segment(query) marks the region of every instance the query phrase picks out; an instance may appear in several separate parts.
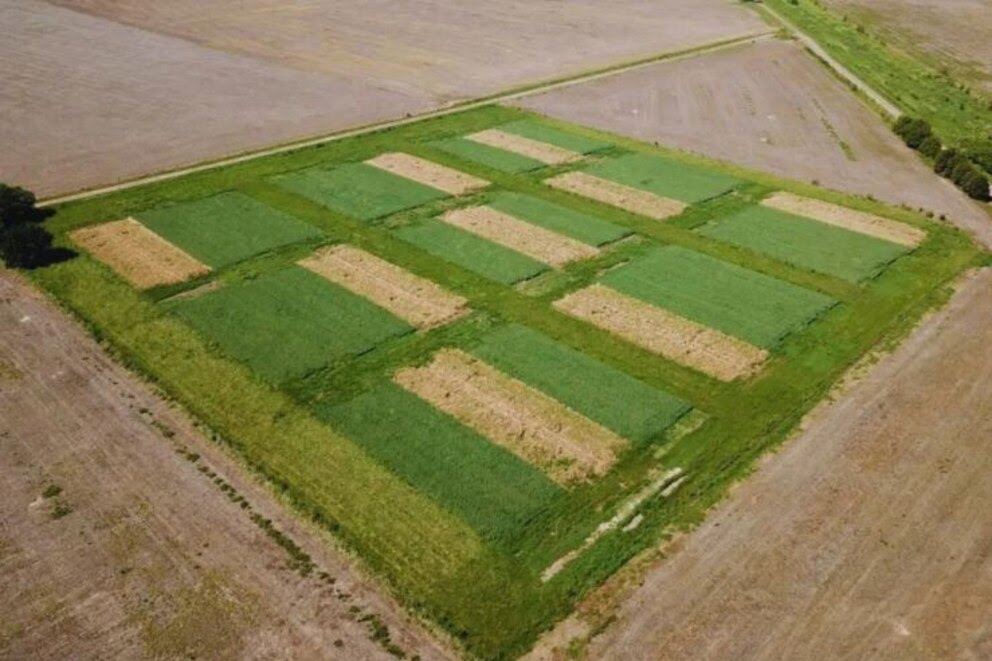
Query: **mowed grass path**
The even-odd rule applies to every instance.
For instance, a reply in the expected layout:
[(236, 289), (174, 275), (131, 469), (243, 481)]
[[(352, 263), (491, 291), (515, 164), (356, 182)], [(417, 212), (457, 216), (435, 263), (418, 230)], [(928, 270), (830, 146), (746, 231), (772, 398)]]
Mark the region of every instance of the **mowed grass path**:
[(628, 228), (614, 224), (592, 215), (580, 212), (531, 196), (514, 193), (501, 193), (492, 197), (486, 204), (490, 207), (517, 218), (594, 246), (600, 246), (630, 235), (632, 231)]
[(732, 216), (715, 220), (696, 230), (701, 234), (764, 254), (793, 265), (853, 282), (859, 282), (876, 275), (887, 265), (908, 251), (904, 246), (763, 206), (754, 206)]
[(713, 170), (696, 167), (658, 156), (643, 154), (632, 154), (602, 161), (584, 170), (596, 176), (689, 204), (697, 203), (724, 194), (742, 182), (736, 178)]
[(490, 333), (472, 352), (477, 356), (508, 374), (549, 395), (569, 407), (635, 443), (644, 443), (656, 438), (692, 408), (689, 403), (655, 388), (534, 331), (519, 325), (510, 325)]
[(318, 229), (290, 215), (270, 207), (242, 193), (228, 192), (202, 199), (153, 209), (139, 213), (136, 218), (148, 228), (213, 268), (218, 268), (279, 247), (320, 236)]
[(655, 248), (644, 256), (605, 275), (601, 280), (604, 284), (646, 302), (665, 308), (682, 316), (764, 348), (774, 348), (789, 334), (803, 327), (833, 304), (829, 297), (690, 250), (674, 246)]
[(268, 380), (279, 382), (321, 367), (334, 358), (367, 352), (388, 338), (412, 332), (411, 326), (370, 302), (304, 269), (294, 266), (259, 278), (225, 286), (197, 297), (177, 300), (169, 305), (175, 312), (233, 357), (246, 363)]
[(316, 407), (319, 416), (360, 445), (373, 456), (419, 491), (428, 495), (441, 506), (462, 518), (485, 538), (495, 541), (513, 536), (541, 509), (547, 506), (564, 491), (530, 465), (399, 386), (387, 383), (344, 404), (332, 407)]

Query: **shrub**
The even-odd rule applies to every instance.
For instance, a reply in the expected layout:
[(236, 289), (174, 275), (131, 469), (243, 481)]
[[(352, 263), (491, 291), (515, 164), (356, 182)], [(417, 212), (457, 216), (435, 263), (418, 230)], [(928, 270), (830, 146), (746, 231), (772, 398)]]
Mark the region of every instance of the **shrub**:
[(52, 251), (52, 237), (44, 228), (35, 224), (23, 223), (3, 228), (0, 232), (0, 255), (9, 267), (24, 268), (33, 268), (44, 264), (49, 261), (49, 257)]
[(0, 226), (7, 228), (27, 222), (39, 222), (51, 215), (51, 211), (36, 208), (36, 197), (31, 191), (18, 187), (0, 183)]
[(918, 149), (926, 139), (932, 136), (932, 130), (929, 124), (925, 120), (912, 118), (903, 115), (895, 124), (893, 129), (904, 141), (909, 146), (914, 149)]
[(961, 185), (963, 191), (972, 198), (981, 201), (990, 201), (990, 188), (989, 178), (973, 167), (971, 172)]
[(948, 149), (940, 153), (936, 158), (934, 170), (938, 174), (947, 177), (953, 169), (962, 155), (955, 149)]
[(936, 136), (931, 134), (919, 145), (919, 151), (926, 156), (930, 158), (935, 158), (942, 153), (943, 148), (941, 142)]

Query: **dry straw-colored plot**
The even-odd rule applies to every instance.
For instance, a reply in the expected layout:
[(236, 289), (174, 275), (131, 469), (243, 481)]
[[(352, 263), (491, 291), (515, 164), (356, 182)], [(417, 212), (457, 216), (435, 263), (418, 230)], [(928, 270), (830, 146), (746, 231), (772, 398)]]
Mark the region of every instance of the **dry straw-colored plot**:
[(600, 253), (598, 249), (576, 240), (519, 219), (489, 207), (479, 206), (449, 211), (441, 217), (444, 222), (461, 229), (555, 267), (561, 267), (571, 262), (594, 257)]
[(128, 218), (77, 230), (71, 233), (71, 239), (97, 259), (110, 267), (122, 277), (135, 286), (142, 289), (160, 285), (179, 283), (210, 272), (210, 268), (193, 257), (153, 232), (132, 218)]
[(461, 195), (488, 186), (489, 182), (485, 180), (424, 159), (403, 153), (395, 152), (382, 154), (366, 161), (365, 163), (393, 174), (442, 191), (451, 195)]
[(420, 277), (360, 249), (345, 245), (337, 245), (320, 250), (313, 255), (300, 261), (299, 265), (369, 300), (418, 328), (425, 329), (443, 325), (468, 314), (467, 300), (444, 289), (435, 283)]
[(582, 158), (582, 154), (558, 146), (495, 129), (489, 129), (468, 135), (466, 139), (481, 144), (511, 152), (533, 159), (548, 165), (558, 165), (573, 162)]
[(610, 332), (650, 351), (724, 381), (748, 376), (756, 372), (768, 356), (767, 351), (663, 309), (628, 296), (602, 285), (597, 284), (572, 293), (555, 302), (554, 307), (559, 310)]
[(925, 231), (904, 223), (814, 199), (783, 192), (779, 192), (767, 198), (762, 202), (764, 206), (788, 213), (813, 219), (827, 224), (909, 247), (916, 247), (925, 240), (927, 235)]
[(583, 172), (573, 171), (549, 179), (545, 182), (552, 187), (579, 195), (635, 213), (659, 220), (663, 220), (681, 214), (687, 206), (685, 203), (621, 184)]
[(396, 383), (542, 470), (558, 483), (566, 485), (606, 473), (626, 444), (622, 438), (544, 394), (458, 349), (446, 349), (437, 353), (431, 363), (423, 367), (404, 369), (393, 375)]

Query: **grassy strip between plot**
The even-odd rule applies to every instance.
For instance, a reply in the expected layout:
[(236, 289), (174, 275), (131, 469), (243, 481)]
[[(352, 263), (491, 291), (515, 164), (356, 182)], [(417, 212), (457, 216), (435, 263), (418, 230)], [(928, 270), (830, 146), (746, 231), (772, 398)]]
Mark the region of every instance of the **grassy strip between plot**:
[(628, 186), (688, 204), (700, 202), (726, 193), (742, 182), (734, 177), (709, 169), (695, 167), (666, 158), (648, 154), (633, 154), (603, 161), (584, 169), (590, 174)]
[(500, 283), (511, 284), (527, 279), (547, 270), (547, 265), (437, 220), (433, 219), (397, 229), (397, 236), (445, 260)]
[(387, 383), (342, 405), (317, 410), (318, 415), (358, 443), (377, 459), (417, 489), (429, 495), (442, 506), (462, 518), (487, 539), (496, 542), (517, 532), (536, 512), (550, 503), (562, 491), (541, 473), (511, 453), (496, 445), (414, 395), (391, 383)]
[(305, 197), (334, 211), (363, 220), (370, 220), (447, 197), (446, 193), (363, 163), (348, 163), (335, 168), (317, 167), (290, 174), (277, 176), (273, 180), (277, 185)]
[(493, 196), (486, 205), (504, 213), (594, 246), (598, 246), (618, 240), (633, 233), (630, 229), (617, 225), (588, 214), (577, 211), (531, 196), (514, 193), (501, 193)]
[(786, 335), (803, 327), (833, 303), (831, 299), (823, 295), (675, 245), (654, 249), (648, 254), (605, 275), (602, 279), (603, 283), (623, 293), (664, 308), (684, 317), (767, 349), (776, 347)]
[(267, 379), (278, 382), (321, 367), (334, 358), (367, 352), (386, 339), (412, 331), (411, 326), (363, 298), (327, 281), (305, 269), (294, 266), (259, 278), (225, 286), (197, 297), (178, 300), (170, 305), (180, 316), (217, 344), (228, 354), (246, 363)]
[(320, 232), (314, 227), (238, 192), (229, 192), (198, 200), (153, 209), (137, 214), (136, 218), (148, 228), (213, 268), (218, 268), (275, 248), (319, 236)]
[(692, 408), (690, 404), (644, 383), (536, 332), (519, 325), (511, 325), (492, 332), (477, 346), (471, 350), (474, 354), (510, 375), (547, 394), (578, 412), (636, 443), (644, 443), (656, 438)]
[(544, 167), (544, 164), (537, 160), (515, 153), (458, 137), (431, 143), (431, 146), (451, 154), (459, 158), (502, 171), (512, 173), (524, 172)]
[(755, 206), (729, 217), (718, 219), (695, 230), (703, 235), (765, 254), (787, 263), (852, 282), (858, 282), (877, 275), (885, 266), (908, 251), (905, 247), (866, 235), (830, 226), (820, 222), (761, 206)]
[(560, 129), (543, 122), (529, 119), (523, 119), (492, 127), (502, 131), (518, 135), (529, 139), (547, 143), (568, 150), (579, 153), (586, 154), (605, 149), (611, 146), (609, 142), (598, 140)]

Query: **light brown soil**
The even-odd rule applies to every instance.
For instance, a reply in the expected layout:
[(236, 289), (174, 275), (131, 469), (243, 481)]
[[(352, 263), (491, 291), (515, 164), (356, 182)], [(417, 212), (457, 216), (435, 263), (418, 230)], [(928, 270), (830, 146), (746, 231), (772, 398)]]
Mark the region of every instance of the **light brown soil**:
[(866, 25), (887, 42), (951, 69), (969, 83), (973, 83), (986, 92), (992, 92), (992, 0), (941, 0), (935, 3), (931, 0), (825, 0), (824, 5), (836, 9), (856, 22)]
[(367, 252), (347, 245), (339, 245), (323, 249), (298, 263), (315, 273), (364, 297), (418, 328), (427, 329), (447, 324), (468, 314), (467, 300), (449, 292), (435, 283), (415, 275)]
[(796, 43), (777, 40), (765, 41), (677, 61), (671, 61), (534, 96), (517, 103), (529, 109), (636, 138), (699, 153), (790, 178), (818, 182), (826, 187), (944, 214), (992, 247), (992, 224), (986, 211), (928, 168), (873, 111)]
[(926, 322), (908, 341), (833, 404), (824, 404), (812, 415), (801, 435), (771, 457), (693, 532), (670, 548), (670, 557), (651, 569), (618, 611), (618, 620), (591, 644), (587, 658), (664, 659), (984, 659), (992, 657), (992, 446), (992, 351), (992, 272), (987, 270), (966, 282), (947, 309)]
[(674, 314), (666, 310), (627, 296), (602, 285), (596, 284), (567, 295), (553, 304), (556, 309), (603, 329), (645, 349), (724, 381), (750, 376), (759, 370), (768, 355), (766, 351), (743, 341)]
[(424, 159), (407, 154), (395, 152), (382, 154), (366, 161), (367, 164), (427, 186), (440, 190), (451, 195), (460, 195), (489, 186), (489, 182), (482, 179)]
[(153, 286), (178, 283), (210, 272), (210, 268), (153, 232), (134, 219), (127, 219), (83, 228), (70, 233), (71, 240), (138, 288), (148, 288)]
[(309, 136), (382, 121), (519, 86), (648, 56), (766, 30), (758, 17), (729, 0), (616, 0), (606, 12), (598, 0), (579, 0), (565, 4), (525, 1), (445, 0), (287, 3), (283, 0), (175, 0), (163, 3), (140, 0), (22, 0), (0, 3), (0, 61), (4, 62), (0, 100), (0, 180), (28, 186), (43, 196), (80, 189)]
[[(110, 359), (82, 329), (10, 272), (0, 272), (0, 364), (12, 368), (0, 371), (0, 617), (0, 658), (258, 658), (393, 658), (371, 638), (367, 625), (356, 620), (364, 613), (377, 613), (408, 654), (440, 659), (451, 657), (405, 616), (400, 608), (351, 568), (348, 557), (330, 547), (324, 535), (287, 513), (277, 499), (180, 414)], [(268, 519), (312, 556), (318, 567), (307, 579), (287, 566), (288, 554), (248, 518), (251, 511)], [(201, 469), (213, 471), (251, 504), (248, 511), (232, 501)], [(46, 498), (41, 495), (51, 484), (62, 488), (58, 496)], [(195, 462), (176, 452), (180, 447), (200, 455)], [(71, 511), (56, 520), (51, 514), (58, 504)], [(334, 583), (318, 577), (325, 570)]]
[(447, 348), (437, 353), (431, 363), (424, 367), (404, 369), (393, 375), (396, 383), (544, 471), (555, 481), (565, 485), (604, 474), (615, 461), (616, 454), (626, 446), (626, 441), (592, 421), (574, 412), (555, 400), (460, 350)]
[(559, 165), (582, 159), (582, 154), (550, 144), (534, 140), (495, 129), (489, 129), (465, 136), (469, 140), (496, 148), (512, 152), (541, 162), (548, 165)]
[(659, 220), (663, 220), (682, 213), (688, 205), (681, 202), (578, 171), (574, 171), (555, 176), (545, 181), (548, 185), (638, 214)]
[(594, 257), (600, 253), (598, 249), (571, 238), (521, 220), (485, 206), (452, 210), (444, 214), (441, 219), (449, 224), (542, 262), (558, 268), (562, 267), (571, 262)]
[(924, 230), (900, 222), (814, 199), (783, 192), (779, 192), (763, 200), (762, 205), (778, 210), (816, 220), (831, 225), (909, 247), (916, 247), (925, 240), (927, 235)]

